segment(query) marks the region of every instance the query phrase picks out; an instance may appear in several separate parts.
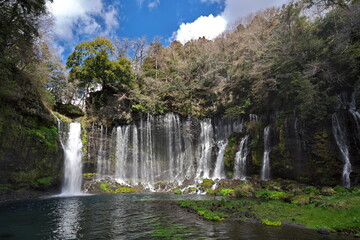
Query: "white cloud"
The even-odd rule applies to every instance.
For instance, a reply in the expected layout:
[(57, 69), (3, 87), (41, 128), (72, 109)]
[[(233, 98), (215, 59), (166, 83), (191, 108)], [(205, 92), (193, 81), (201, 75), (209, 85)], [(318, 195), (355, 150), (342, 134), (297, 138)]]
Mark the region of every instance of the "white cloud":
[(160, 0), (154, 0), (156, 1), (152, 1), (148, 3), (148, 7), (151, 9), (155, 8), (160, 4)]
[(210, 40), (214, 39), (220, 34), (225, 31), (227, 24), (223, 17), (219, 16), (215, 17), (212, 15), (207, 16), (202, 16), (197, 19), (191, 23), (182, 23), (179, 28), (175, 35), (176, 40), (180, 41), (181, 43), (185, 43), (190, 40), (197, 39), (200, 37), (204, 37)]
[(145, 2), (146, 2), (149, 9), (151, 10), (155, 8), (160, 4), (160, 0), (136, 0), (139, 7), (141, 8), (144, 3)]
[(49, 10), (53, 15), (55, 19), (55, 32), (57, 37), (64, 38), (72, 38), (75, 30), (78, 30), (73, 28), (79, 25), (81, 30), (85, 29), (89, 34), (91, 30), (95, 31), (97, 29), (94, 22), (92, 15), (100, 15), (103, 9), (102, 0), (54, 0), (54, 3), (48, 3)]
[[(105, 34), (111, 31), (111, 29), (118, 26), (117, 11), (113, 6), (104, 7), (102, 0), (54, 0), (53, 3), (48, 3), (48, 9), (53, 14), (55, 21), (55, 33), (59, 38), (68, 39), (72, 38), (79, 33), (91, 35), (96, 34)], [(105, 27), (106, 31), (104, 32), (99, 32)]]
[(108, 11), (103, 15), (104, 17), (106, 28), (106, 35), (110, 34), (110, 32), (114, 29), (119, 26), (119, 23), (117, 19), (117, 9), (116, 11), (115, 7), (110, 7)]
[(202, 16), (197, 19), (193, 22), (189, 23), (182, 23), (177, 31), (173, 33), (172, 40), (177, 40), (183, 43), (201, 37), (205, 36), (207, 39), (211, 40), (215, 38), (228, 29), (241, 18), (266, 8), (274, 6), (280, 6), (288, 2), (289, 0), (221, 0), (199, 0), (202, 2), (219, 3), (224, 2), (225, 7), (223, 12), (216, 16), (211, 15), (207, 16)]
[[(83, 37), (89, 38), (101, 35), (106, 36), (110, 35), (112, 32), (119, 24), (117, 17), (117, 9), (112, 5), (106, 6), (103, 2), (103, 0), (55, 0), (51, 3), (47, 3), (47, 7), (54, 17), (55, 24), (54, 33), (55, 34), (52, 44), (55, 48), (59, 50), (59, 54), (64, 53), (66, 49), (74, 47)], [(60, 41), (65, 40), (65, 46), (63, 42), (60, 48)]]

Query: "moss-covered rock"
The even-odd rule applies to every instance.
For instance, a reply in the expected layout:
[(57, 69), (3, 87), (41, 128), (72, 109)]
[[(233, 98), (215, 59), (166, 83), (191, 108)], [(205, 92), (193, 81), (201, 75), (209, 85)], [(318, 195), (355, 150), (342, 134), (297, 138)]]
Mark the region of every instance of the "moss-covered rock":
[(84, 116), (84, 114), (82, 110), (78, 107), (71, 104), (63, 104), (58, 102), (55, 106), (55, 110), (61, 114), (72, 119), (73, 119)]
[(240, 185), (235, 188), (235, 195), (239, 197), (246, 197), (250, 198), (255, 196), (255, 189), (251, 184), (245, 183)]
[(32, 115), (28, 115), (9, 103), (1, 103), (0, 99), (0, 180), (0, 184), (10, 184), (13, 190), (21, 189), (25, 191), (33, 189), (42, 190), (52, 189), (59, 186), (62, 178), (63, 156), (63, 151), (60, 145), (56, 120), (52, 118), (50, 112), (46, 109), (42, 109), (49, 115), (45, 119), (41, 116), (45, 114), (37, 115), (36, 112)]
[(336, 192), (333, 188), (329, 187), (324, 187), (322, 188), (321, 189), (321, 194), (327, 196), (331, 196), (336, 194)]
[(115, 194), (124, 193), (134, 193), (139, 191), (139, 189), (127, 186), (125, 186), (118, 184), (114, 182), (110, 182), (106, 181), (108, 182), (101, 182), (96, 184), (98, 187), (98, 191), (102, 192), (103, 193)]
[(198, 183), (198, 188), (199, 186), (200, 190), (205, 191), (205, 189), (211, 188), (214, 184), (214, 181), (211, 179), (203, 179), (203, 182), (199, 184)]
[(302, 206), (306, 205), (310, 203), (310, 197), (306, 195), (297, 195), (291, 198), (291, 203), (297, 205)]
[(235, 155), (236, 155), (238, 143), (238, 139), (236, 135), (237, 134), (232, 134), (228, 139), (228, 143), (225, 149), (224, 156), (224, 160), (225, 168), (227, 172), (232, 172), (234, 168)]
[(314, 133), (311, 144), (312, 151), (311, 154), (311, 160), (310, 164), (312, 165), (310, 169), (314, 170), (313, 174), (312, 181), (319, 184), (324, 185), (335, 185), (339, 183), (341, 179), (341, 175), (342, 163), (339, 161), (337, 159), (334, 151), (335, 147), (331, 140), (329, 133), (329, 130), (321, 129)]
[(222, 196), (235, 196), (235, 194), (234, 189), (227, 188), (223, 188), (219, 190), (219, 194)]

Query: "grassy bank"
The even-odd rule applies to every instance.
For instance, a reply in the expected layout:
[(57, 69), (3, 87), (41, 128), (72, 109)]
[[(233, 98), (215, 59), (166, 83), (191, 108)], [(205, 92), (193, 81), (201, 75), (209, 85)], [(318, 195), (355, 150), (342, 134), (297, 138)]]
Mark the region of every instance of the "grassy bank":
[(360, 188), (345, 189), (341, 187), (317, 189), (316, 187), (302, 187), (302, 191), (299, 190), (295, 193), (291, 191), (260, 189), (254, 191), (253, 196), (249, 197), (242, 196), (226, 197), (221, 200), (216, 199), (203, 201), (183, 200), (176, 202), (179, 206), (190, 209), (207, 220), (219, 221), (234, 220), (241, 222), (257, 222), (267, 225), (278, 226), (292, 224), (299, 224), (314, 229), (326, 231), (332, 231), (360, 235)]

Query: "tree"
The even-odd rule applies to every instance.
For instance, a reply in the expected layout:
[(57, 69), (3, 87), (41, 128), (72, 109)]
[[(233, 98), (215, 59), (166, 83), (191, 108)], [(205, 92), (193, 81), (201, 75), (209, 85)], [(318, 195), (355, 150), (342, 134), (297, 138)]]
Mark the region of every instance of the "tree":
[(105, 89), (110, 90), (117, 91), (125, 85), (130, 87), (133, 85), (134, 77), (132, 71), (131, 62), (124, 57), (117, 57), (111, 41), (103, 37), (98, 37), (91, 41), (85, 41), (78, 45), (73, 52), (68, 58), (66, 66), (71, 69), (70, 72), (69, 80), (77, 83), (78, 87), (84, 87), (87, 94), (90, 87), (95, 87), (99, 84), (104, 91)]

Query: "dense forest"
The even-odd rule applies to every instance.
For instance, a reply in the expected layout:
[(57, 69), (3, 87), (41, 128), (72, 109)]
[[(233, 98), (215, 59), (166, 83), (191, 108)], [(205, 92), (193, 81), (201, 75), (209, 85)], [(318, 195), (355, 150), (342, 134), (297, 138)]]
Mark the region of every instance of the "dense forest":
[[(43, 189), (59, 184), (61, 176), (62, 153), (57, 131), (57, 123), (51, 111), (56, 111), (73, 118), (84, 115), (83, 123), (112, 126), (137, 121), (148, 114), (159, 115), (172, 112), (197, 118), (234, 118), (251, 114), (259, 116), (261, 123), (250, 121), (246, 128), (254, 137), (251, 144), (254, 151), (252, 158), (253, 164), (260, 164), (258, 159), (263, 147), (262, 138), (264, 126), (271, 125), (273, 129), (272, 140), (273, 147), (272, 155), (276, 169), (275, 176), (295, 178), (300, 181), (334, 185), (338, 183), (341, 165), (331, 131), (332, 113), (341, 113), (349, 128), (350, 152), (354, 168), (352, 179), (358, 183), (360, 176), (359, 147), (360, 137), (358, 133), (351, 134), (351, 129), (359, 128), (357, 120), (351, 117), (359, 109), (360, 95), (360, 2), (356, 0), (351, 1), (323, 0), (314, 1), (306, 0), (292, 2), (280, 8), (273, 8), (258, 12), (239, 20), (238, 24), (212, 41), (202, 38), (182, 44), (176, 40), (164, 48), (157, 39), (149, 43), (145, 38), (133, 39), (122, 38), (110, 39), (101, 36), (78, 44), (64, 66), (47, 43), (47, 36), (51, 31), (51, 18), (45, 7), (46, 1), (6, 0), (0, 2), (0, 136), (0, 183), (3, 188), (28, 188)], [(291, 145), (292, 134), (288, 128), (292, 121), (301, 126), (298, 134), (305, 143), (307, 149), (296, 155)], [(297, 158), (304, 159), (307, 173), (298, 173), (295, 167)]]

